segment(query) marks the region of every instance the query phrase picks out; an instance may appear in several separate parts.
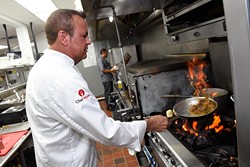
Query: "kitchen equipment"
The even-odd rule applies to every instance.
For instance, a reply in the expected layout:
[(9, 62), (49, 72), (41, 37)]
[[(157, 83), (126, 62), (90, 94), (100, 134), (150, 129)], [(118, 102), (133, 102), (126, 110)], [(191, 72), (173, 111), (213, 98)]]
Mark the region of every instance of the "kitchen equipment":
[(189, 98), (194, 96), (188, 95), (162, 95), (162, 98)]
[[(192, 114), (189, 111), (191, 107), (198, 104), (200, 100), (205, 99), (205, 97), (192, 97), (179, 102), (176, 104), (175, 105), (173, 109), (175, 114), (178, 116), (182, 117), (191, 118), (201, 117), (209, 114), (215, 111), (217, 107), (218, 106), (216, 101), (211, 98), (209, 98), (207, 99), (209, 104), (213, 106), (214, 107), (208, 108), (208, 112), (203, 113), (198, 115)], [(207, 110), (207, 107), (206, 108)]]
[[(216, 101), (218, 105), (218, 109), (216, 109), (220, 112), (223, 112), (224, 109), (227, 104), (228, 98), (228, 91), (224, 89), (220, 88), (206, 88), (205, 90), (206, 95), (211, 98), (215, 100)], [(160, 97), (165, 98), (186, 98), (195, 97), (197, 96), (187, 95), (163, 95)]]
[(229, 97), (228, 95), (228, 91), (224, 89), (220, 88), (207, 88), (206, 90), (206, 94), (208, 94), (210, 98), (214, 99), (217, 103), (218, 105), (217, 111), (220, 112), (224, 112), (228, 102)]
[(24, 105), (20, 105), (18, 106), (14, 106), (7, 109), (0, 113), (0, 126), (5, 125), (13, 124), (16, 123), (23, 122), (27, 121), (26, 110)]
[(8, 109), (9, 108), (16, 106), (24, 105), (25, 101), (26, 100), (19, 100), (21, 101), (14, 99), (12, 100), (8, 100), (4, 101), (4, 100), (0, 102), (0, 110), (1, 112)]
[[(208, 96), (215, 99), (219, 97), (226, 96), (228, 93), (228, 91), (224, 89), (218, 88), (206, 88), (205, 91)], [(162, 98), (178, 98), (178, 97), (182, 98), (189, 97), (187, 98), (191, 97), (195, 97), (196, 96), (188, 95), (181, 95), (177, 94), (175, 95), (162, 95)]]
[(231, 94), (230, 98), (234, 103), (234, 96), (232, 95)]

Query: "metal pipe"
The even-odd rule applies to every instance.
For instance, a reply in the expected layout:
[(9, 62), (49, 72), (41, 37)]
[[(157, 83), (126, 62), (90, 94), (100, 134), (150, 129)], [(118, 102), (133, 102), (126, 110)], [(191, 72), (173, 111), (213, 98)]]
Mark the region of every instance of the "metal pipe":
[[(38, 50), (36, 41), (33, 29), (32, 22), (30, 22), (30, 26), (33, 39), (36, 53), (37, 54), (38, 54)], [(37, 56), (38, 55), (36, 55), (36, 56)]]
[(6, 39), (7, 41), (8, 51), (11, 51), (9, 40), (8, 33), (7, 31), (6, 24), (3, 24), (3, 25), (5, 32)]

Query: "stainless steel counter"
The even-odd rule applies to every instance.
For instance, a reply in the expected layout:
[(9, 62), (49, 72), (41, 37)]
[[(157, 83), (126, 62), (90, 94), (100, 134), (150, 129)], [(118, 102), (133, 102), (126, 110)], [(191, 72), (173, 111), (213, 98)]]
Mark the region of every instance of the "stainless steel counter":
[(21, 146), (28, 138), (31, 134), (31, 132), (30, 127), (28, 122), (29, 121), (25, 122), (14, 124), (4, 126), (1, 132), (1, 134), (14, 132), (24, 130), (29, 130), (13, 147), (5, 156), (0, 156), (0, 167), (2, 167), (7, 164), (8, 161), (11, 160), (12, 157), (16, 155), (17, 152)]

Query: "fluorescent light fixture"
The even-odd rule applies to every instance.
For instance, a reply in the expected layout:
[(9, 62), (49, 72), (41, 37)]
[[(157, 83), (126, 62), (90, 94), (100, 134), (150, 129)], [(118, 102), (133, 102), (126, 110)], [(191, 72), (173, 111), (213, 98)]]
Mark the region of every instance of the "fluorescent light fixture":
[(39, 18), (44, 22), (46, 22), (46, 21), (49, 16), (53, 11), (57, 10), (57, 8), (51, 0), (15, 0), (15, 1), (28, 10)]
[(110, 22), (113, 22), (113, 18), (114, 20), (113, 16), (110, 16), (109, 19)]
[(0, 49), (4, 49), (8, 48), (8, 47), (4, 45), (0, 45)]

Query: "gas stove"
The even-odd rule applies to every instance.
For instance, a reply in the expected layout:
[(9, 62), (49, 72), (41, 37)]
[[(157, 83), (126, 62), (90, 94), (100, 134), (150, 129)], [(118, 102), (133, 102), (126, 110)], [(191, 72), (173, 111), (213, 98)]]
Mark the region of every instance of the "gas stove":
[(153, 155), (156, 162), (153, 166), (182, 167), (238, 167), (236, 129), (236, 124), (235, 120), (232, 115), (219, 115), (215, 113), (207, 117), (197, 119), (193, 119), (179, 118), (172, 120), (170, 125), (166, 131), (161, 133), (155, 132), (151, 132), (147, 133), (149, 149)]

